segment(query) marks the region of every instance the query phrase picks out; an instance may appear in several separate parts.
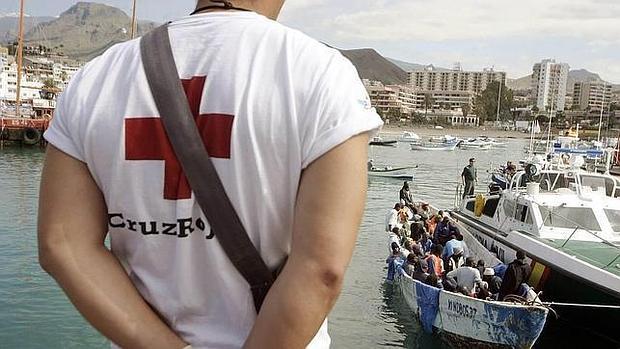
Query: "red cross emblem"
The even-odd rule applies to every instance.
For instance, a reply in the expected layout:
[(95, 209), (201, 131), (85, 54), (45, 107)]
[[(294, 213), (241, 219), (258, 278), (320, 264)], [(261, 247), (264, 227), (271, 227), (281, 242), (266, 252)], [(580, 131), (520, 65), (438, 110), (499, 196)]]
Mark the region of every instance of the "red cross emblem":
[[(159, 160), (165, 163), (163, 196), (167, 200), (191, 199), (191, 189), (166, 134), (164, 127), (159, 117), (148, 117), (146, 118), (131, 118), (125, 120), (125, 146), (126, 160)], [(181, 81), (198, 129), (207, 151), (212, 158), (230, 159), (230, 151), (231, 135), (234, 116), (223, 114), (199, 114), (201, 100), (206, 80), (206, 76), (189, 79)]]

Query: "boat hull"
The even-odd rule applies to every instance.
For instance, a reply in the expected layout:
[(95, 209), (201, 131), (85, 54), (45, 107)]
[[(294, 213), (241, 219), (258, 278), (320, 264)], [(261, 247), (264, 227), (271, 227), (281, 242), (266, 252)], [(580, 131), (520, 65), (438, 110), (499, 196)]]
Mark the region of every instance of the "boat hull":
[[(480, 300), (457, 294), (435, 289), (409, 277), (401, 269), (401, 274), (397, 280), (397, 284), (406, 303), (422, 323), (423, 327), (428, 331), (431, 323), (433, 330), (439, 333), (456, 347), (511, 348), (531, 348), (543, 330), (548, 312), (547, 308), (535, 306), (526, 306)], [(436, 298), (436, 304), (432, 303)]]
[[(531, 259), (532, 275), (527, 283), (538, 292), (542, 292), (542, 297), (546, 302), (565, 303), (564, 305), (558, 304), (552, 306), (559, 318), (555, 320), (552, 316), (548, 326), (550, 332), (566, 333), (566, 327), (573, 327), (583, 334), (587, 334), (587, 344), (595, 343), (606, 346), (620, 346), (620, 335), (618, 335), (618, 324), (620, 324), (620, 309), (609, 308), (574, 306), (578, 304), (586, 304), (620, 306), (620, 298), (600, 288), (595, 284), (587, 280), (587, 275), (575, 275), (554, 265), (546, 259), (545, 255), (539, 256), (530, 251), (526, 251)], [(454, 212), (453, 215), (460, 220), (458, 224), (490, 251), (496, 254), (503, 263), (508, 264), (513, 260), (518, 248), (491, 227), (472, 218), (461, 212)]]
[(457, 148), (457, 143), (451, 144), (445, 144), (431, 143), (427, 144), (413, 143), (411, 145), (411, 150), (420, 151), (453, 151)]

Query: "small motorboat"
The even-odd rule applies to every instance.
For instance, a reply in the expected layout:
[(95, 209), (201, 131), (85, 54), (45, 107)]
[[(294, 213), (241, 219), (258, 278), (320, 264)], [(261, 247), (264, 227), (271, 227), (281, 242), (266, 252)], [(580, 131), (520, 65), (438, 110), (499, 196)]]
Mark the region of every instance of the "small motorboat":
[(397, 140), (384, 140), (380, 137), (378, 136), (374, 136), (376, 137), (373, 137), (369, 144), (369, 145), (374, 146), (396, 146), (397, 142)]
[(446, 143), (424, 142), (419, 142), (417, 143), (411, 143), (411, 150), (420, 151), (451, 151), (455, 150), (458, 144), (457, 142), (451, 143)]
[(390, 166), (382, 167), (376, 167), (372, 166), (372, 162), (369, 162), (368, 175), (370, 177), (374, 177), (389, 178), (403, 180), (413, 181), (414, 175), (412, 170), (416, 168), (415, 166), (399, 167), (394, 168)]
[(398, 141), (404, 143), (409, 143), (418, 142), (420, 141), (420, 137), (416, 134), (412, 132), (406, 131), (399, 137)]
[(476, 150), (486, 150), (491, 149), (492, 145), (491, 142), (480, 140), (482, 139), (471, 139), (460, 143), (459, 146), (461, 149)]

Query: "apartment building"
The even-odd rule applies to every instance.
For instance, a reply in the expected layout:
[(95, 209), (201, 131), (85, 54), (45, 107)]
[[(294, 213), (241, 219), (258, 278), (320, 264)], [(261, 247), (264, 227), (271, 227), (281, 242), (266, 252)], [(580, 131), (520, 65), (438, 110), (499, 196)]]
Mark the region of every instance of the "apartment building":
[(534, 102), (537, 108), (542, 111), (550, 110), (561, 111), (565, 109), (566, 101), (565, 97), (566, 95), (568, 75), (570, 66), (566, 63), (558, 63), (554, 60), (550, 59), (546, 59), (541, 62), (537, 63), (533, 66), (532, 84)]
[(496, 71), (490, 67), (481, 71), (462, 71), (460, 67), (450, 70), (437, 70), (434, 66), (430, 65), (423, 69), (414, 71), (408, 72), (408, 84), (417, 89), (428, 91), (441, 91), (445, 92), (452, 91), (467, 92), (474, 95), (477, 95), (484, 91), (491, 82), (496, 81), (501, 81), (504, 85), (506, 81), (506, 73)]
[(601, 82), (578, 82), (574, 84), (573, 99), (573, 110), (601, 111), (601, 106), (606, 111), (612, 99), (612, 85), (608, 83), (600, 81)]

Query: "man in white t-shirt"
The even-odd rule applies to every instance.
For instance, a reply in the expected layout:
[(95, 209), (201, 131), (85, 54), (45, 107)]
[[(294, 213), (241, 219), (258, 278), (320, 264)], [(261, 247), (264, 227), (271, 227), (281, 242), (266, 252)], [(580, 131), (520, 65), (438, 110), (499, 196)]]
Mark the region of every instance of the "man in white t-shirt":
[[(117, 45), (86, 65), (74, 78), (59, 100), (54, 119), (45, 136), (50, 143), (42, 178), (39, 212), (40, 263), (58, 282), (87, 320), (116, 345), (125, 348), (255, 348), (328, 348), (330, 343), (326, 318), (340, 291), (344, 274), (351, 257), (365, 201), (368, 137), (382, 125), (352, 64), (338, 52), (274, 21), (284, 0), (238, 0), (226, 8), (220, 2), (199, 1), (199, 7), (214, 6), (169, 24), (171, 43), (181, 80), (202, 138), (227, 193), (251, 239), (267, 265), (273, 269), (289, 258), (257, 317), (249, 287), (223, 251), (196, 201), (166, 136), (142, 66), (138, 39)], [(109, 235), (111, 251), (103, 243)]]
[(400, 226), (398, 222), (399, 214), (401, 207), (400, 203), (396, 203), (393, 209), (389, 209), (391, 210), (386, 214), (386, 222), (385, 226), (386, 232), (392, 232), (393, 227), (399, 227), (400, 229)]
[(476, 284), (480, 284), (482, 281), (479, 270), (475, 266), (475, 259), (472, 257), (467, 257), (465, 261), (465, 265), (458, 268), (449, 272), (445, 277), (452, 279), (456, 279), (456, 284), (460, 287), (466, 289), (469, 293), (473, 292)]

